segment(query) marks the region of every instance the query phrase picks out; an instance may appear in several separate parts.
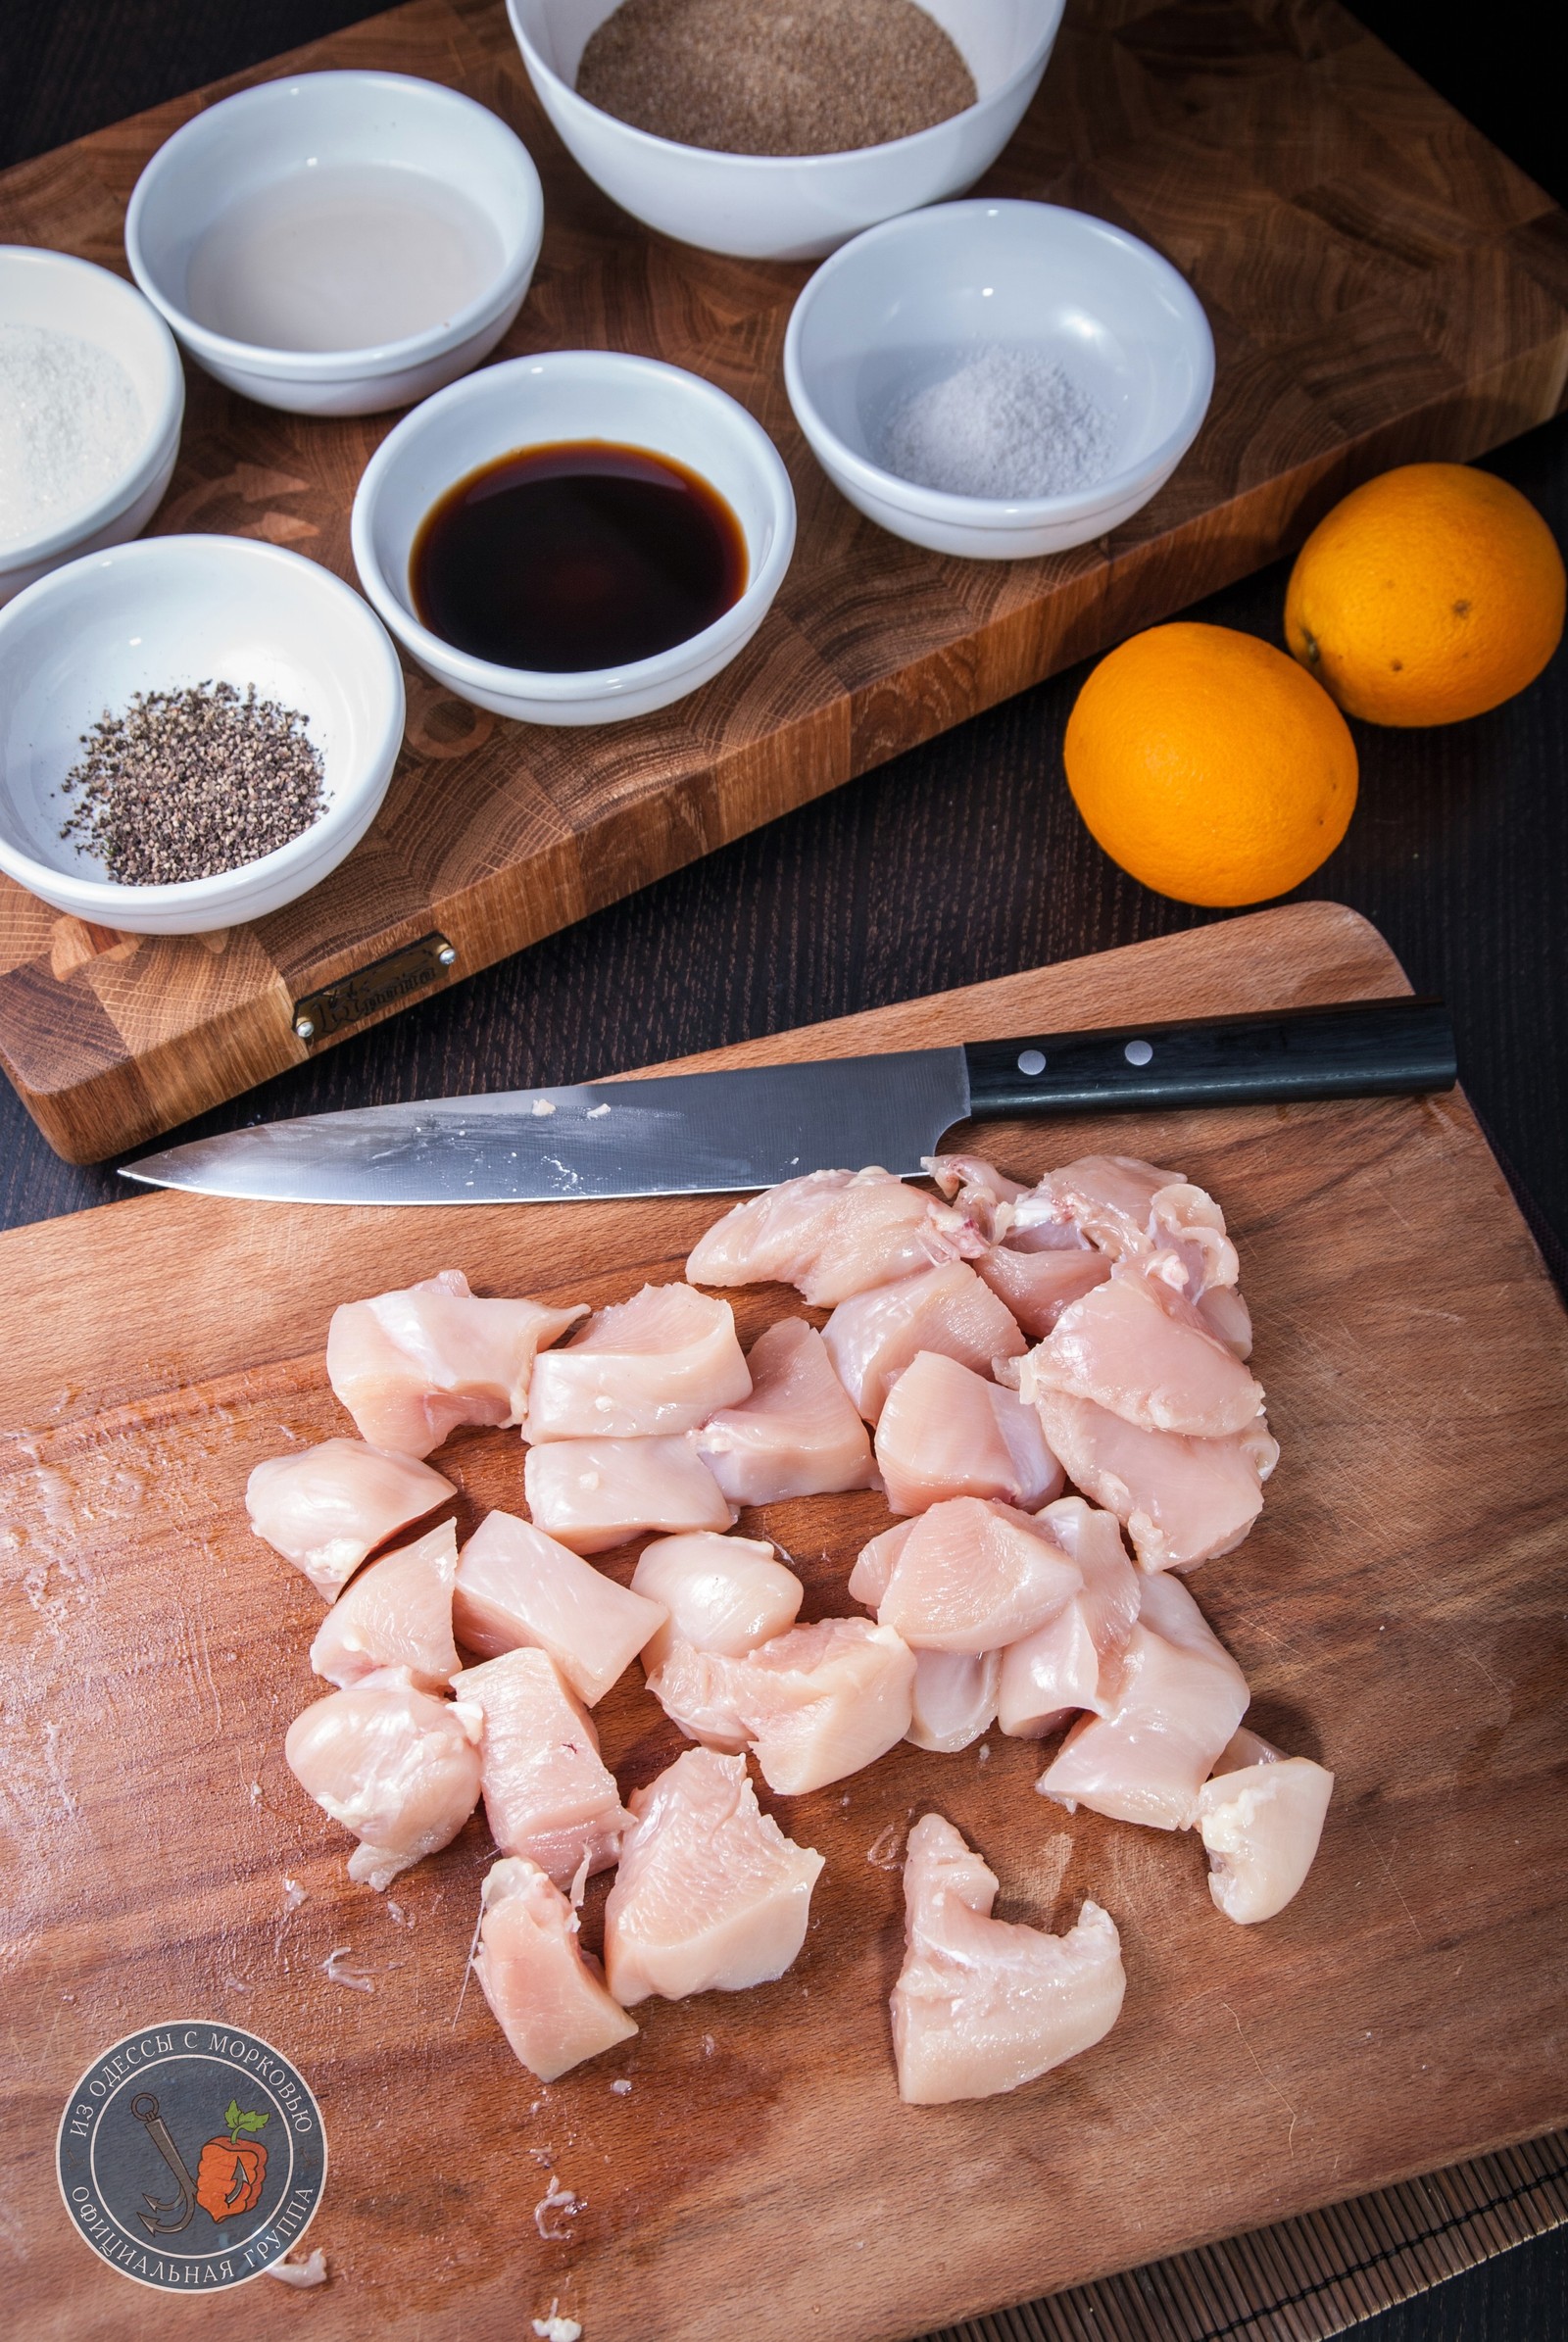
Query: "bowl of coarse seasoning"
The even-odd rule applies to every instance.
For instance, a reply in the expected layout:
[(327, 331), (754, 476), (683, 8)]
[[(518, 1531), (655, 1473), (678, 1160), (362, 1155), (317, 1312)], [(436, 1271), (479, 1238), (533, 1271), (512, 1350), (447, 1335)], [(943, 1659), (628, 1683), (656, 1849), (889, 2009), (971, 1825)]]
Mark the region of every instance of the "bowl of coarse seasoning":
[(364, 600), (319, 564), (259, 541), (215, 535), (152, 539), (82, 559), (46, 576), (0, 610), (0, 870), (48, 903), (94, 925), (140, 934), (204, 933), (236, 925), (279, 908), (321, 881), (362, 838), (383, 801), (404, 732), (403, 675), (389, 637)]
[(695, 246), (741, 257), (795, 260), (824, 256), (869, 224), (962, 192), (990, 167), (1015, 130), (1043, 76), (1062, 16), (1063, 0), (508, 0), (510, 21), (535, 90), (563, 141), (591, 179), (641, 221)]

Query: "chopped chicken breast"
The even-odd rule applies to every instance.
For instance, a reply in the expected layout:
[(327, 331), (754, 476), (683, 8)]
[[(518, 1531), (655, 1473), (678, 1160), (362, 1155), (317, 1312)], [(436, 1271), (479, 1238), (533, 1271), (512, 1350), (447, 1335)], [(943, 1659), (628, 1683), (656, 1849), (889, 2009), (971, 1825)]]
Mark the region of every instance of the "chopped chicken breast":
[(1102, 1908), (1086, 1899), (1074, 1927), (1062, 1936), (990, 1917), (1000, 1881), (950, 1822), (929, 1813), (909, 1832), (904, 1874), (907, 1949), (891, 2000), (900, 2097), (910, 2104), (941, 2104), (1012, 2090), (1093, 2046), (1110, 2030), (1121, 2010), (1126, 1982), (1117, 1929)]
[(1133, 1157), (1088, 1156), (1047, 1175), (1032, 1194), (1015, 1204), (1013, 1229), (1024, 1232), (1035, 1226), (1069, 1227), (1116, 1260), (1143, 1266), (1195, 1303), (1210, 1288), (1236, 1286), (1239, 1264), (1219, 1207), (1206, 1192), (1175, 1174)]
[(736, 1206), (706, 1233), (690, 1255), (685, 1273), (694, 1285), (734, 1286), (776, 1281), (795, 1285), (810, 1304), (827, 1305), (980, 1247), (981, 1240), (963, 1215), (879, 1168), (858, 1171), (821, 1171), (784, 1182)]
[(1052, 1333), (1063, 1310), (1110, 1277), (1111, 1265), (1104, 1255), (1091, 1249), (1023, 1250), (1004, 1244), (992, 1245), (973, 1262), (977, 1274), (1004, 1302), (1025, 1335), (1036, 1341)]
[(805, 1936), (812, 1888), (824, 1863), (819, 1853), (792, 1842), (759, 1807), (744, 1759), (692, 1748), (630, 1799), (636, 1823), (628, 1832), (605, 1913), (606, 1963), (611, 1988), (619, 2002), (629, 2007), (656, 1993), (672, 2000), (709, 1990), (742, 1990), (782, 1976), (797, 1958)]
[(491, 1833), (502, 1853), (528, 1857), (562, 1887), (571, 1882), (585, 1864), (584, 1878), (613, 1865), (629, 1816), (621, 1807), (616, 1783), (601, 1759), (596, 1727), (549, 1655), (538, 1647), (520, 1646), (460, 1674), (453, 1687), (458, 1697), (479, 1711), (481, 1787)]
[(1051, 1391), (1089, 1399), (1140, 1428), (1206, 1439), (1228, 1437), (1247, 1430), (1262, 1414), (1263, 1391), (1234, 1352), (1212, 1335), (1197, 1311), (1168, 1288), (1135, 1271), (1122, 1269), (1063, 1311), (1051, 1334), (1021, 1362), (1020, 1391), (1027, 1400)]
[(643, 1649), (643, 1664), (650, 1673), (662, 1665), (675, 1641), (730, 1657), (741, 1656), (794, 1625), (805, 1592), (800, 1578), (778, 1561), (772, 1544), (707, 1531), (651, 1541), (641, 1552), (631, 1583), (634, 1590), (662, 1605), (669, 1616)]
[(1262, 1505), (1262, 1484), (1274, 1468), (1280, 1451), (1261, 1418), (1230, 1439), (1202, 1439), (1142, 1430), (1091, 1401), (1043, 1391), (1036, 1401), (1048, 1444), (1063, 1465), (1070, 1480), (1126, 1527), (1139, 1562), (1146, 1571), (1183, 1570), (1231, 1551), (1244, 1540)]
[(939, 1504), (920, 1516), (898, 1550), (878, 1611), (879, 1624), (891, 1628), (912, 1647), (975, 1653), (1000, 1649), (1032, 1635), (1083, 1587), (1082, 1574), (1049, 1531), (1025, 1514), (990, 1500), (957, 1498)]
[(715, 1411), (695, 1437), (694, 1445), (727, 1496), (742, 1507), (872, 1487), (876, 1476), (865, 1429), (837, 1377), (821, 1336), (803, 1320), (788, 1319), (767, 1328), (748, 1355), (753, 1393), (741, 1403)]
[(638, 2027), (606, 1988), (598, 1962), (581, 1951), (574, 1909), (539, 1865), (515, 1854), (495, 1862), (484, 1878), (474, 1970), (487, 2000), (518, 2061), (543, 2081), (550, 2082), (573, 2067), (636, 2035)]
[(1041, 1738), (1060, 1728), (1076, 1710), (1106, 1714), (1141, 1600), (1141, 1582), (1123, 1546), (1114, 1517), (1071, 1496), (1054, 1504), (1036, 1518), (1037, 1529), (1049, 1529), (1083, 1574), (1083, 1587), (1033, 1635), (1008, 1647), (1002, 1660), (996, 1718), (1004, 1733)]
[(963, 1653), (927, 1648), (917, 1651), (911, 1723), (906, 1737), (914, 1746), (942, 1753), (955, 1753), (976, 1741), (996, 1720), (1002, 1662), (1001, 1652)]
[(911, 1722), (915, 1656), (892, 1629), (858, 1618), (835, 1618), (791, 1630), (736, 1659), (676, 1644), (649, 1683), (678, 1728), (710, 1746), (734, 1751), (751, 1743), (767, 1785), (783, 1794), (801, 1794), (851, 1775), (875, 1761), (906, 1735)]
[(590, 1707), (600, 1700), (666, 1620), (663, 1606), (624, 1587), (535, 1526), (499, 1510), (488, 1513), (460, 1554), (454, 1597), (454, 1626), (464, 1645), (489, 1658), (524, 1644), (546, 1650), (577, 1696)]
[(851, 1572), (847, 1587), (851, 1597), (875, 1610), (885, 1595), (897, 1556), (916, 1524), (912, 1521), (901, 1521), (870, 1539), (860, 1552)]
[(453, 1484), (417, 1459), (341, 1437), (257, 1464), (247, 1483), (246, 1503), (253, 1531), (303, 1573), (330, 1603), (369, 1552), (401, 1529), (420, 1519), (456, 1493)]
[(623, 1438), (677, 1435), (696, 1428), (715, 1410), (748, 1397), (753, 1384), (736, 1334), (731, 1304), (684, 1284), (646, 1286), (630, 1300), (598, 1311), (566, 1346), (546, 1352), (535, 1363), (523, 1435), (530, 1441), (611, 1437)]
[(1177, 1579), (1155, 1575), (1143, 1582), (1141, 1610), (1122, 1658), (1119, 1682), (1104, 1715), (1091, 1714), (1075, 1727), (1036, 1786), (1073, 1811), (1080, 1804), (1110, 1818), (1170, 1830), (1190, 1827), (1197, 1816), (1200, 1790), (1242, 1719), (1250, 1698), (1246, 1681)]
[(1242, 1729), (1227, 1746), (1198, 1797), (1197, 1825), (1209, 1858), (1209, 1890), (1218, 1909), (1240, 1925), (1255, 1924), (1274, 1917), (1299, 1890), (1315, 1857), (1334, 1785), (1334, 1774), (1311, 1760), (1286, 1757), (1257, 1735)]
[(437, 1699), (416, 1688), (407, 1667), (381, 1671), (317, 1701), (293, 1721), (284, 1742), (285, 1759), (303, 1788), (327, 1814), (361, 1840), (348, 1864), (350, 1877), (383, 1890), (399, 1873), (452, 1841), (472, 1813), (480, 1794), (479, 1715), (466, 1704)]
[(1046, 1444), (1037, 1411), (1017, 1395), (944, 1354), (921, 1350), (893, 1383), (876, 1431), (875, 1455), (892, 1512), (917, 1513), (942, 1500), (962, 1495), (1000, 1498), (1030, 1512), (1061, 1492), (1062, 1469)]
[(458, 1556), (455, 1526), (449, 1520), (412, 1543), (381, 1556), (362, 1572), (325, 1616), (311, 1648), (310, 1661), (315, 1673), (342, 1688), (382, 1668), (406, 1666), (416, 1686), (428, 1692), (444, 1691), (461, 1665), (454, 1643), (452, 1606)]
[(668, 1437), (554, 1441), (527, 1449), (524, 1466), (524, 1488), (530, 1514), (539, 1527), (579, 1553), (594, 1554), (621, 1545), (647, 1530), (666, 1534), (706, 1529), (721, 1531), (731, 1528), (739, 1514), (684, 1435)]
[(894, 1381), (921, 1350), (941, 1353), (985, 1374), (997, 1358), (1021, 1356), (1028, 1344), (1006, 1308), (964, 1262), (956, 1260), (853, 1297), (836, 1307), (822, 1335), (838, 1376), (864, 1421), (876, 1424)]
[(335, 1392), (368, 1441), (411, 1455), (425, 1456), (463, 1424), (516, 1425), (524, 1419), (534, 1356), (587, 1313), (585, 1304), (558, 1309), (530, 1300), (474, 1296), (463, 1272), (448, 1270), (407, 1289), (338, 1307), (330, 1321), (326, 1356), (328, 1378)]
[(1013, 1205), (1030, 1191), (1026, 1183), (1008, 1177), (987, 1159), (970, 1155), (941, 1155), (923, 1158), (923, 1167), (947, 1199), (954, 1202), (973, 1197), (978, 1208), (976, 1215), (988, 1236), (994, 1233), (998, 1207)]

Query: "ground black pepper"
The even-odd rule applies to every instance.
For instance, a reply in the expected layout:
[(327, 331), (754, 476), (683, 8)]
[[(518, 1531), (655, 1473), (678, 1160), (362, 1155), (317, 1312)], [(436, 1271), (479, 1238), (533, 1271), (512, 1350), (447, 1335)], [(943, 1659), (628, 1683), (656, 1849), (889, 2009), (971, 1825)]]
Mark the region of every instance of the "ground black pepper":
[(647, 132), (691, 146), (737, 154), (810, 155), (854, 150), (912, 134), (974, 105), (977, 89), (952, 39), (913, 0), (623, 0), (586, 43), (575, 86), (588, 102)]
[(323, 764), (301, 714), (229, 684), (207, 682), (178, 691), (136, 695), (122, 715), (104, 715), (82, 739), (84, 755), (63, 783), (64, 794), (78, 801), (59, 834), (77, 839), (100, 855), (113, 882), (133, 886), (171, 885), (215, 876), (250, 863), (290, 842), (318, 819), (324, 808)]

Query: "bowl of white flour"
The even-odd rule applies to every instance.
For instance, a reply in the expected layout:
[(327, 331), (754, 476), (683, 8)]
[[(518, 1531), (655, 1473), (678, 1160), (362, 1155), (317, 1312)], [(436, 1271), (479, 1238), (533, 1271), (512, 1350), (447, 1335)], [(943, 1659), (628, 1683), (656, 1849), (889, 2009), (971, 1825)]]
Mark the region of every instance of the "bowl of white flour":
[(0, 605), (66, 561), (127, 541), (147, 525), (168, 486), (178, 451), (184, 405), (184, 380), (176, 345), (161, 317), (140, 293), (108, 270), (65, 254), (32, 247), (0, 246)]
[(1199, 435), (1214, 382), (1213, 339), (1198, 297), (1170, 263), (1132, 235), (1087, 215), (1034, 202), (974, 200), (933, 206), (867, 230), (829, 259), (801, 292), (786, 335), (785, 375), (793, 411), (819, 463), (850, 503), (892, 533), (940, 552), (975, 559), (1016, 559), (1064, 551), (1106, 535), (1152, 499)]

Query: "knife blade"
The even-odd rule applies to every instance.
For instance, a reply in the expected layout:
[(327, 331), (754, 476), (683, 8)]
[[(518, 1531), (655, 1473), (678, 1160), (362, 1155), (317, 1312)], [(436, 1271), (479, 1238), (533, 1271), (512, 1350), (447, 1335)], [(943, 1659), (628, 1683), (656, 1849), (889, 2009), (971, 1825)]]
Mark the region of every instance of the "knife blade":
[(873, 1165), (911, 1176), (955, 1125), (969, 1120), (1363, 1097), (1449, 1089), (1456, 1078), (1451, 1023), (1441, 1001), (1403, 998), (1177, 1023), (1147, 1023), (913, 1050), (368, 1107), (262, 1125), (177, 1147), (122, 1166), (122, 1176), (142, 1183), (237, 1197), (310, 1203), (409, 1205), (564, 1200), (751, 1191), (813, 1170)]

